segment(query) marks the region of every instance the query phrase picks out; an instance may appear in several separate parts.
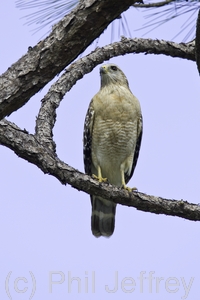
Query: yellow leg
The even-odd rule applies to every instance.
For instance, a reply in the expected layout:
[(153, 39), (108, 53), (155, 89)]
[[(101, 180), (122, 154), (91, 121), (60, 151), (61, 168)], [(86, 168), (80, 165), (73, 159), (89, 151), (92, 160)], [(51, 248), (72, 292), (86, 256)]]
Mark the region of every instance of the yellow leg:
[(136, 187), (132, 188), (127, 187), (125, 181), (124, 172), (122, 169), (121, 173), (122, 183), (122, 187), (130, 192), (137, 190), (137, 188)]
[(103, 178), (102, 175), (100, 166), (98, 166), (98, 176), (97, 176), (94, 174), (91, 176), (96, 179), (100, 182), (107, 182), (108, 181), (107, 178)]

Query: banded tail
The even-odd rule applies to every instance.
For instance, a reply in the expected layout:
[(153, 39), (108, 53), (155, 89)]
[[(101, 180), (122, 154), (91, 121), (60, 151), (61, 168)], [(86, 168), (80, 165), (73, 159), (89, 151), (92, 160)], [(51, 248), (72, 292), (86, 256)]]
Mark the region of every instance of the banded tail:
[(92, 232), (94, 236), (98, 237), (103, 236), (108, 237), (112, 235), (114, 231), (115, 226), (115, 222), (116, 204), (112, 202), (96, 196), (91, 196), (92, 207), (91, 226)]

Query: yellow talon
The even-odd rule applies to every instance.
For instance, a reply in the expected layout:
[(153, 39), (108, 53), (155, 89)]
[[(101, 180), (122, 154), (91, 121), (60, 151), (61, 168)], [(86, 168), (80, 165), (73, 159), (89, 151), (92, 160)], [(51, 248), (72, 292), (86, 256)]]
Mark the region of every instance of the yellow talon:
[(128, 192), (132, 192), (132, 189), (126, 186), (124, 186), (122, 187), (128, 191)]
[(138, 190), (135, 186), (134, 188), (133, 186), (132, 191), (138, 191)]
[(125, 181), (124, 175), (124, 171), (122, 169), (121, 173), (122, 179), (122, 188), (126, 189), (129, 193), (130, 192), (137, 191), (137, 188), (136, 187), (130, 188), (126, 186)]
[(100, 182), (106, 182), (109, 180), (107, 178), (103, 178), (102, 175), (100, 166), (98, 166), (98, 176), (94, 174), (91, 176), (96, 179)]
[(109, 179), (101, 177), (94, 175), (96, 174), (92, 174), (92, 177), (100, 182), (107, 182), (108, 180)]
[(131, 188), (126, 186), (126, 184), (125, 186), (123, 183), (122, 188), (127, 190), (129, 192), (137, 191), (137, 188), (135, 187)]

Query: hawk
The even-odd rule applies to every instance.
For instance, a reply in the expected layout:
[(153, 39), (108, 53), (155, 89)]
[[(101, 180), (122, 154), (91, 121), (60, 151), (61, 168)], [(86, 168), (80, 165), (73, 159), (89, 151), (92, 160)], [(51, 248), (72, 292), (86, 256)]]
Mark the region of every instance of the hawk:
[[(94, 96), (89, 105), (85, 120), (84, 129), (84, 165), (86, 174), (95, 176), (101, 182), (107, 179), (111, 184), (128, 189), (126, 185), (132, 176), (138, 159), (142, 136), (142, 115), (139, 100), (130, 92), (128, 81), (125, 75), (117, 65), (113, 64), (107, 64), (100, 67), (101, 85), (99, 92)], [(108, 237), (113, 234), (115, 223), (116, 204), (108, 200), (98, 196), (91, 195), (92, 212), (91, 221), (91, 227), (93, 235), (97, 237), (104, 236)]]

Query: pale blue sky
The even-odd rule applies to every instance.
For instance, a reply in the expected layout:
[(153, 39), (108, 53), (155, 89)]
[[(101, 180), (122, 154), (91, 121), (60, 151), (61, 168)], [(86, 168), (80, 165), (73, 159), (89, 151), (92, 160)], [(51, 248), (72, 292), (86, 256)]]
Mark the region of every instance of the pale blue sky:
[[(117, 205), (115, 232), (111, 238), (95, 238), (90, 231), (91, 206), (89, 196), (68, 186), (63, 186), (53, 177), (44, 174), (35, 166), (19, 158), (10, 149), (0, 146), (1, 163), (0, 232), (1, 238), (0, 257), (1, 261), (0, 284), (0, 299), (9, 299), (6, 290), (13, 299), (29, 299), (34, 285), (31, 278), (35, 277), (36, 289), (32, 299), (134, 299), (187, 299), (198, 300), (200, 295), (199, 255), (200, 251), (200, 224), (180, 218), (141, 212), (135, 209)], [(200, 159), (199, 161), (200, 145), (199, 137), (200, 121), (199, 76), (194, 62), (165, 56), (129, 54), (110, 60), (119, 65), (128, 78), (131, 90), (140, 100), (144, 122), (144, 132), (139, 160), (134, 175), (128, 186), (137, 186), (139, 191), (152, 195), (178, 200), (182, 199), (199, 204)], [(100, 86), (99, 65), (92, 72), (79, 81), (65, 97), (57, 112), (57, 121), (54, 132), (59, 157), (67, 163), (83, 172), (82, 143), (83, 123), (89, 102)], [(1, 59), (0, 69), (1, 73), (26, 53), (29, 46), (34, 46), (43, 34), (31, 35), (31, 28), (23, 25), (24, 21), (19, 18), (26, 13), (16, 10), (14, 0), (0, 3), (1, 43), (0, 55)], [(19, 126), (33, 132), (41, 98), (48, 89), (46, 87), (19, 110), (8, 117)], [(148, 34), (148, 37), (168, 39), (173, 37), (174, 29), (181, 24), (177, 20)], [(126, 14), (132, 29), (136, 29), (144, 22), (142, 13), (133, 9)], [(100, 40), (100, 45), (110, 43), (109, 29)], [(132, 37), (140, 37), (142, 33), (132, 31)]]

